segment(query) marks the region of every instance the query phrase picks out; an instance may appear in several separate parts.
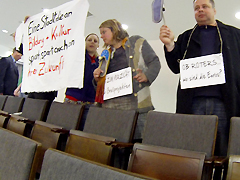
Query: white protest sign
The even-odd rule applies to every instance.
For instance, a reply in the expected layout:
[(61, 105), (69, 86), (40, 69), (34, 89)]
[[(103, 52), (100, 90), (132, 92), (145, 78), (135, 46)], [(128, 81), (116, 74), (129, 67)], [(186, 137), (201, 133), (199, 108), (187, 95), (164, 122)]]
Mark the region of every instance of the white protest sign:
[(191, 58), (180, 61), (180, 70), (181, 80), (180, 78), (181, 85), (181, 89), (191, 88), (198, 87), (207, 86), (211, 85), (222, 84), (226, 82), (225, 80), (225, 76), (223, 58), (221, 53), (217, 54), (209, 55), (195, 58)]
[(53, 9), (52, 9), (47, 12), (43, 12), (30, 17), (24, 25), (23, 38), (24, 67), (22, 89), (23, 92), (41, 92), (57, 90), (68, 87), (72, 87), (81, 88), (83, 85), (85, 50), (84, 32), (86, 19), (89, 6), (88, 0), (73, 0)]
[(131, 67), (129, 67), (112, 73), (107, 74), (106, 77), (104, 91), (104, 100), (126, 95), (128, 94), (132, 94), (133, 90), (132, 85), (132, 78)]

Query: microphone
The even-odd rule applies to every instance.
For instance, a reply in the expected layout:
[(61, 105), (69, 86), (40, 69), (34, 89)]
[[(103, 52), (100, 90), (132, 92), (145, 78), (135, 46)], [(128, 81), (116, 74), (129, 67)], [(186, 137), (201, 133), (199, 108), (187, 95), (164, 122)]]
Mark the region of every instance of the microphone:
[[(163, 11), (165, 10), (164, 6), (163, 8), (164, 0), (154, 0), (152, 3), (152, 18), (154, 19), (152, 19), (154, 23), (159, 23), (162, 19), (162, 18), (164, 19), (163, 15)], [(164, 23), (165, 25), (165, 22)]]

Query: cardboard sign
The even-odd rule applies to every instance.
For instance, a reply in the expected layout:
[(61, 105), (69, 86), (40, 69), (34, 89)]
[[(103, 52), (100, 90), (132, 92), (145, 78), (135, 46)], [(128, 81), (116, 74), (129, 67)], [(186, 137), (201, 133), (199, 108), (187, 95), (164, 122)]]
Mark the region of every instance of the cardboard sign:
[(225, 77), (223, 58), (221, 53), (217, 54), (216, 54), (187, 59), (180, 61), (180, 72), (181, 80), (180, 78), (181, 85), (181, 89), (191, 88), (198, 87), (207, 86), (211, 85), (222, 84), (226, 82)]
[(57, 90), (68, 87), (82, 88), (83, 84), (85, 53), (85, 39), (84, 35), (85, 23), (89, 6), (88, 0), (74, 0), (50, 10), (30, 17), (23, 26), (23, 42), (24, 64), (23, 77), (22, 92), (41, 92)]
[(123, 69), (106, 75), (105, 87), (104, 92), (104, 100), (126, 95), (131, 94), (133, 93), (132, 82), (132, 76), (131, 67), (130, 67)]

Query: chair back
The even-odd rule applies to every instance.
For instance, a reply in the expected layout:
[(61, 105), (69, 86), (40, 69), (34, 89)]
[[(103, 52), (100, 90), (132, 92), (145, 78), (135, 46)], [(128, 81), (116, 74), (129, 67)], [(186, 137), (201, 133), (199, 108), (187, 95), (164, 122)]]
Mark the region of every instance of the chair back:
[(148, 177), (129, 172), (108, 166), (81, 158), (59, 151), (52, 149), (48, 149), (45, 154), (42, 168), (40, 178), (39, 180), (47, 180), (51, 179), (64, 180), (68, 179), (71, 180), (106, 180), (110, 179), (119, 180), (130, 180), (153, 179)]
[(228, 166), (227, 177), (226, 179), (229, 180), (239, 180), (240, 174), (240, 156), (238, 155), (230, 155), (229, 160)]
[(39, 152), (41, 148), (41, 144), (37, 142), (25, 137), (12, 132), (5, 129), (0, 128), (0, 162), (1, 162), (0, 169), (0, 179), (5, 180), (9, 179), (14, 180), (34, 180), (35, 178), (38, 161)]
[(18, 112), (21, 112), (22, 110), (23, 105), (25, 98), (21, 97), (9, 96), (8, 97), (6, 101), (4, 106), (3, 111), (10, 113), (10, 114)]
[(37, 120), (42, 121), (46, 121), (47, 114), (49, 110), (49, 101), (47, 100), (38, 99), (26, 98), (24, 104), (22, 111), (22, 112), (21, 116), (29, 119), (34, 121)]
[(228, 151), (228, 155), (240, 155), (240, 140), (239, 136), (240, 128), (240, 117), (232, 117), (230, 121), (230, 129), (229, 136)]
[(70, 130), (70, 133), (67, 142), (65, 152), (84, 158), (90, 160), (104, 164), (110, 165), (111, 163), (112, 149), (113, 149), (111, 145), (106, 145), (106, 143), (115, 141), (115, 138), (107, 137), (93, 134), (87, 133), (77, 130)]
[(51, 105), (47, 118), (46, 122), (50, 124), (53, 124), (64, 128), (69, 130), (72, 129), (79, 129), (80, 121), (82, 116), (83, 110), (83, 105), (77, 104), (72, 104), (56, 102), (53, 102)]
[(133, 151), (131, 155), (129, 163), (128, 170), (129, 171), (151, 177), (158, 179), (176, 180), (201, 180), (205, 155), (205, 153), (203, 153), (192, 151), (188, 151), (179, 149), (167, 148), (159, 146), (145, 145), (146, 144), (135, 143), (134, 146)]
[[(48, 108), (49, 103), (48, 100), (26, 98), (23, 107), (21, 116), (11, 116), (7, 124), (7, 129), (8, 129), (19, 134), (29, 137), (31, 132), (32, 126), (36, 120), (42, 121), (46, 121), (46, 117), (49, 109)], [(25, 122), (17, 121), (22, 119), (25, 119), (33, 121), (32, 124), (30, 124)]]
[(136, 122), (138, 115), (137, 111), (133, 110), (121, 110), (104, 108), (94, 107), (90, 107), (85, 124), (83, 131), (88, 133), (97, 134), (103, 136), (107, 136), (115, 138), (117, 142), (132, 142), (133, 136), (135, 130)]
[(46, 122), (40, 121), (35, 121), (35, 123), (31, 132), (31, 139), (41, 143), (42, 144), (42, 148), (40, 152), (39, 159), (39, 163), (37, 168), (37, 172), (40, 172), (44, 155), (45, 152), (48, 148), (61, 149), (62, 143), (66, 143), (67, 136), (63, 135), (62, 136), (60, 132), (54, 132), (51, 130), (55, 128), (58, 129), (62, 129), (62, 127), (50, 124)]
[(7, 99), (8, 96), (6, 95), (0, 95), (0, 110), (3, 110), (3, 108)]
[(206, 153), (206, 157), (211, 157), (214, 153), (216, 137), (218, 117), (214, 115), (196, 115), (180, 114), (151, 111), (147, 114), (147, 122), (144, 135), (143, 136), (143, 142), (141, 143), (147, 144), (166, 147), (187, 150), (193, 151), (202, 152)]

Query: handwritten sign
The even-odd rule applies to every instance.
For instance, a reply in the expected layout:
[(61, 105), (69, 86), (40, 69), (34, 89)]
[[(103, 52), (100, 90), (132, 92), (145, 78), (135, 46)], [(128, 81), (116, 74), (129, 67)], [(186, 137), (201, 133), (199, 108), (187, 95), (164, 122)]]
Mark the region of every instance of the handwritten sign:
[(104, 100), (126, 95), (128, 94), (132, 94), (133, 90), (132, 85), (132, 78), (131, 67), (129, 67), (124, 69), (123, 69), (106, 75), (105, 87), (104, 92)]
[(180, 78), (181, 85), (181, 89), (191, 88), (205, 86), (220, 84), (222, 84), (226, 82), (225, 80), (225, 76), (223, 60), (222, 54), (220, 53), (221, 54), (216, 54), (198, 57), (199, 58), (193, 58), (187, 59), (180, 61), (180, 70), (181, 80)]
[(85, 51), (84, 31), (89, 4), (87, 0), (74, 0), (48, 11), (47, 13), (43, 12), (34, 16), (31, 16), (23, 26), (23, 50), (24, 56), (23, 55), (24, 64), (23, 77), (22, 92), (41, 92), (57, 90), (68, 87), (72, 87), (81, 88), (83, 85)]

